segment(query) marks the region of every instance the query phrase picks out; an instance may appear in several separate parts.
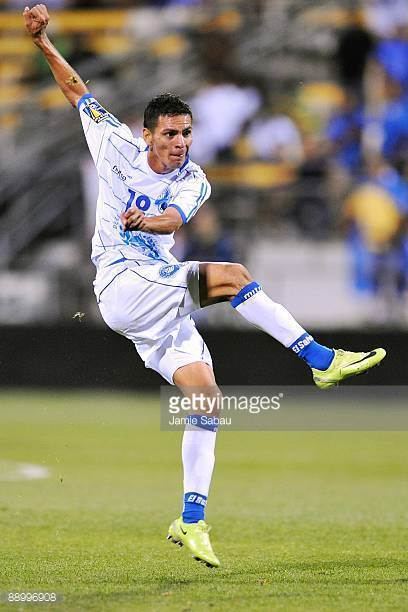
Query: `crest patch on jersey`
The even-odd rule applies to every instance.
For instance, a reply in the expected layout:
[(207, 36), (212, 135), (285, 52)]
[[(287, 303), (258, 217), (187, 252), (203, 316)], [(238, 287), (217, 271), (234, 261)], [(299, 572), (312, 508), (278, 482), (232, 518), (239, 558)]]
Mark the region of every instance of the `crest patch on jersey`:
[(168, 278), (175, 274), (180, 268), (182, 266), (178, 265), (166, 265), (168, 266), (164, 266), (160, 269), (159, 274), (162, 278)]
[(84, 106), (83, 110), (94, 122), (98, 124), (106, 120), (110, 117), (110, 113), (104, 108), (103, 108), (97, 101), (93, 100)]
[(157, 206), (160, 212), (162, 213), (167, 209), (171, 196), (169, 188), (166, 188), (164, 192), (156, 199), (155, 203)]

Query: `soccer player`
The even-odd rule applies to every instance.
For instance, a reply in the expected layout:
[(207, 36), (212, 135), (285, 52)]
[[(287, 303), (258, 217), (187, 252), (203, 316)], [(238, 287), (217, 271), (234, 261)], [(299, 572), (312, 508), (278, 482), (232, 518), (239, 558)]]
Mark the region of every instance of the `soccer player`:
[[(192, 114), (188, 105), (175, 95), (163, 93), (149, 102), (144, 113), (143, 138), (134, 138), (129, 128), (103, 107), (91, 94), (80, 77), (63, 58), (49, 40), (46, 33), (49, 16), (45, 5), (38, 4), (23, 13), (26, 29), (47, 60), (56, 81), (69, 102), (78, 109), (87, 142), (99, 175), (99, 193), (96, 216), (96, 226), (92, 244), (92, 260), (96, 267), (95, 292), (101, 313), (107, 325), (133, 342), (146, 367), (152, 368), (187, 394), (191, 388), (207, 388), (210, 395), (218, 392), (212, 366), (211, 356), (190, 315), (194, 310), (227, 300), (245, 319), (269, 334), (302, 359), (312, 370), (314, 381), (319, 388), (328, 388), (348, 377), (361, 373), (378, 364), (386, 356), (383, 348), (364, 353), (355, 353), (332, 349), (318, 343), (301, 326), (284, 307), (269, 298), (243, 265), (228, 263), (179, 262), (171, 253), (174, 232), (187, 223), (210, 196), (210, 186), (203, 171), (188, 158), (192, 139)], [(216, 428), (190, 425), (183, 434), (182, 455), (184, 474), (184, 504), (182, 515), (169, 526), (168, 538), (180, 545), (186, 545), (196, 559), (214, 568), (220, 564), (212, 549), (204, 513), (213, 470)]]

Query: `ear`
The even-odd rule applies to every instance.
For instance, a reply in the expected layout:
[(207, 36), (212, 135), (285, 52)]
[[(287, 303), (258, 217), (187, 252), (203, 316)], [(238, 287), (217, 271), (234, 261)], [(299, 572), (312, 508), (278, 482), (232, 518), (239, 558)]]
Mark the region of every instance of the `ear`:
[(143, 130), (143, 137), (146, 143), (149, 147), (149, 149), (152, 145), (152, 133), (149, 129), (144, 127)]

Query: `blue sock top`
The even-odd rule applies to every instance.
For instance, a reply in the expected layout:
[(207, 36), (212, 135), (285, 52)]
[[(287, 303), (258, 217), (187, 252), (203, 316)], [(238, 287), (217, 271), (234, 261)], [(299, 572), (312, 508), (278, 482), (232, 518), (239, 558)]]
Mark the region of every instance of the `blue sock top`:
[(237, 294), (231, 301), (231, 305), (235, 308), (250, 298), (257, 293), (262, 290), (262, 286), (254, 280), (241, 289)]
[(334, 350), (324, 346), (315, 341), (311, 335), (307, 333), (305, 333), (296, 340), (290, 347), (298, 357), (302, 359), (312, 368), (320, 370), (326, 370), (330, 365), (334, 357)]
[(183, 508), (182, 519), (184, 523), (196, 523), (200, 520), (204, 520), (205, 509), (207, 502), (207, 496), (200, 494), (196, 492), (187, 492), (184, 496), (184, 506)]

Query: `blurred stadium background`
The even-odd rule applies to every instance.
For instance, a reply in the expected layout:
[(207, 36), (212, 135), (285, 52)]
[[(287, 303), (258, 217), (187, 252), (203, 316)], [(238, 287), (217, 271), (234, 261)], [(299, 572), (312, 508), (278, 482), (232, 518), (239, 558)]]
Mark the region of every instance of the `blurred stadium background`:
[[(407, 283), (408, 275), (408, 0), (317, 1), (295, 0), (127, 0), (109, 1), (49, 0), (51, 39), (85, 79), (94, 95), (138, 133), (145, 103), (159, 91), (176, 91), (191, 103), (195, 118), (195, 139), (191, 157), (205, 168), (214, 190), (211, 201), (178, 236), (175, 251), (178, 258), (243, 261), (275, 300), (284, 303), (304, 325), (349, 348), (363, 348), (371, 341), (399, 351), (405, 342), (408, 325)], [(99, 317), (92, 290), (93, 267), (89, 260), (97, 188), (96, 177), (77, 117), (54, 84), (45, 62), (24, 32), (21, 15), (26, 0), (0, 0), (0, 314), (3, 384), (124, 384), (132, 371), (137, 385), (157, 385), (158, 376), (145, 371), (125, 342), (108, 331)], [(245, 349), (249, 331), (226, 304), (201, 312), (198, 322), (213, 349), (221, 383), (234, 383), (240, 364), (238, 354)], [(247, 372), (247, 382), (269, 382), (270, 368), (264, 367), (268, 354), (280, 348), (256, 335), (259, 350)], [(404, 383), (407, 371), (404, 361), (396, 358), (381, 369), (380, 382)], [(307, 373), (289, 356), (281, 369), (291, 368), (286, 383), (293, 382), (294, 371), (306, 383)], [(109, 368), (114, 355), (117, 368)]]

